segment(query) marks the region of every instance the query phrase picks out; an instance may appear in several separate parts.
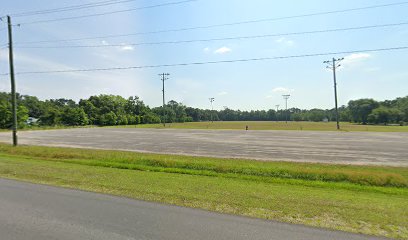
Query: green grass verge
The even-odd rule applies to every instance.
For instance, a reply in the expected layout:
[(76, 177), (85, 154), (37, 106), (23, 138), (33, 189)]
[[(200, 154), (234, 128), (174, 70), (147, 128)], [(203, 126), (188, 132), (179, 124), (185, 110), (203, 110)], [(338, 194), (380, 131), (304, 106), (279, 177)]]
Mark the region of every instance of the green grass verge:
[(255, 217), (361, 233), (398, 238), (408, 238), (408, 168), (335, 165), (277, 162), (264, 162), (196, 157), (132, 153), (128, 152), (21, 146), (16, 148), (0, 143), (0, 177), (8, 178), (111, 194), (133, 198), (205, 209), (220, 212)]
[[(336, 123), (332, 122), (287, 122), (289, 123), (282, 122), (260, 121), (261, 122), (253, 121), (242, 122), (244, 121), (230, 122), (203, 122), (181, 123), (176, 123), (166, 124), (166, 128), (183, 129), (215, 129), (238, 130), (244, 130), (246, 126), (249, 126), (249, 130), (294, 130), (317, 131), (336, 131)], [(370, 125), (364, 125), (348, 123), (341, 123), (341, 131), (377, 132), (408, 132), (408, 126), (392, 126)], [(115, 126), (113, 127), (142, 128), (164, 128), (162, 124), (144, 124), (146, 125), (128, 126)]]

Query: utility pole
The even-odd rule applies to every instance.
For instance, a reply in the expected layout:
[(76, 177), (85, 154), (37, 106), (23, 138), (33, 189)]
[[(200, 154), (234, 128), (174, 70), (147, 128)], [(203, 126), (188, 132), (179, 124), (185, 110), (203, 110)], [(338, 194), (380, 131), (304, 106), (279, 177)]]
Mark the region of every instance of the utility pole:
[(215, 100), (215, 98), (209, 98), (211, 105), (211, 121), (213, 124), (213, 103)]
[(165, 101), (165, 81), (169, 79), (168, 76), (171, 74), (167, 73), (163, 73), (158, 75), (161, 76), (162, 86), (163, 86), (162, 90), (163, 104), (163, 125), (165, 128), (166, 122), (166, 118)]
[(11, 89), (11, 93), (12, 113), (12, 129), (13, 145), (16, 146), (18, 145), (17, 136), (17, 112), (16, 91), (15, 77), (14, 68), (14, 63), (13, 50), (12, 29), (12, 25), (10, 16), (7, 16), (8, 31), (9, 49), (9, 59), (10, 71)]
[(279, 121), (278, 117), (278, 113), (280, 105), (275, 105), (276, 107), (276, 120)]
[(323, 63), (328, 64), (327, 68), (332, 70), (333, 71), (334, 89), (335, 105), (335, 109), (337, 126), (337, 130), (341, 129), (340, 128), (339, 119), (338, 107), (337, 92), (337, 88), (336, 73), (336, 69), (342, 65), (338, 63), (345, 59), (344, 58), (336, 59), (334, 58), (330, 61), (326, 61)]
[(287, 102), (288, 104), (288, 98), (289, 100), (290, 96), (289, 94), (285, 95), (282, 95), (286, 102), (286, 115), (285, 113), (286, 117), (285, 115), (286, 120), (286, 124), (288, 121), (288, 107), (287, 109), (288, 105)]

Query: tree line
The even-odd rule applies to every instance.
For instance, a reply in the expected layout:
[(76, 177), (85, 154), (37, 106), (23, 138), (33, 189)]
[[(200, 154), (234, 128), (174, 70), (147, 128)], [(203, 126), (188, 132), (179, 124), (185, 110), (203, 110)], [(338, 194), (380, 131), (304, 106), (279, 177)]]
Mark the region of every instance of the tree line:
[[(17, 94), (18, 114), (18, 122), (20, 129), (30, 125), (49, 126), (55, 126), (59, 125), (72, 126), (99, 125), (97, 126), (130, 125), (160, 123), (212, 121), (283, 121), (287, 120), (292, 121), (336, 121), (335, 109), (318, 109), (304, 110), (296, 108), (286, 110), (260, 110), (244, 111), (225, 108), (221, 110), (212, 110), (189, 107), (175, 101), (169, 101), (165, 106), (150, 108), (138, 96), (133, 96), (126, 99), (120, 96), (110, 95), (104, 95), (92, 96), (87, 99), (81, 99), (78, 103), (70, 99), (58, 99), (40, 100), (34, 96)], [(360, 99), (350, 101), (347, 106), (340, 106), (339, 111), (340, 121), (364, 124), (403, 124), (408, 122), (408, 96), (392, 100), (378, 101), (371, 99)], [(11, 105), (10, 101), (11, 97), (9, 93), (0, 92), (0, 128), (6, 129), (11, 127), (12, 121)]]

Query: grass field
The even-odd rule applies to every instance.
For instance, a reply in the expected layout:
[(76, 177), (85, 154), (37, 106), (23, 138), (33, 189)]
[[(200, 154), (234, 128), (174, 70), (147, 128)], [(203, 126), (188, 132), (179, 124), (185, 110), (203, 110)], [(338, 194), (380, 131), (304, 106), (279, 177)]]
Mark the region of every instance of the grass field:
[[(225, 130), (244, 130), (248, 126), (250, 130), (283, 130), (328, 131), (337, 131), (335, 122), (289, 122), (287, 123), (283, 122), (261, 121), (229, 121), (224, 122), (202, 122), (180, 123), (170, 123), (166, 124), (166, 128), (183, 129), (202, 129)], [(349, 123), (341, 123), (341, 131), (379, 132), (408, 132), (408, 126), (399, 126), (369, 125), (365, 125)], [(77, 128), (85, 128), (98, 127), (93, 125), (77, 127), (63, 126), (41, 126), (27, 127), (19, 130), (19, 131), (42, 130), (64, 129)], [(132, 125), (106, 126), (112, 128), (164, 128), (162, 124), (141, 124), (139, 125)], [(5, 132), (10, 131), (9, 129), (0, 129), (0, 132)]]
[[(287, 122), (289, 123), (282, 122), (260, 121), (262, 122), (251, 121), (246, 122), (204, 122), (182, 123), (176, 123), (166, 124), (166, 128), (185, 129), (221, 129), (240, 130), (244, 130), (247, 125), (250, 130), (294, 130), (317, 131), (336, 131), (336, 122)], [(348, 123), (341, 123), (341, 131), (387, 132), (408, 132), (408, 126), (392, 126), (370, 125), (364, 125)], [(147, 125), (127, 126), (119, 126), (121, 127), (154, 128), (163, 128), (163, 124), (145, 124)]]
[(133, 153), (129, 152), (39, 147), (21, 146), (16, 148), (0, 143), (0, 177), (79, 189), (177, 205), (204, 209), (220, 212), (308, 225), (395, 238), (408, 239), (408, 168), (335, 165), (277, 162), (262, 162), (196, 157)]

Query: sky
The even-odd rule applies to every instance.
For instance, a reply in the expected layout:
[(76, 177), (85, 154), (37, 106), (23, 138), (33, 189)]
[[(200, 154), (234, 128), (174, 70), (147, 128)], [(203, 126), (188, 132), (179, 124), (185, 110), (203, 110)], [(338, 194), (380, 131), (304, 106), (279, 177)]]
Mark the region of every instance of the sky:
[[(23, 94), (34, 95), (41, 99), (62, 98), (79, 99), (101, 94), (113, 94), (125, 97), (138, 96), (151, 107), (160, 106), (162, 101), (160, 73), (171, 73), (166, 83), (166, 100), (174, 100), (193, 107), (210, 108), (209, 98), (215, 98), (214, 109), (231, 108), (245, 110), (282, 108), (286, 106), (282, 94), (291, 94), (287, 106), (305, 109), (320, 108), (329, 109), (334, 107), (333, 75), (323, 62), (335, 58), (344, 58), (337, 72), (339, 105), (346, 105), (350, 100), (362, 98), (373, 98), (377, 100), (393, 99), (408, 95), (408, 69), (407, 64), (408, 50), (368, 52), (362, 50), (408, 46), (408, 24), (389, 27), (304, 34), (284, 34), (399, 23), (407, 23), (408, 2), (398, 0), (347, 0), (331, 2), (320, 0), (301, 1), (297, 0), (276, 1), (266, 0), (199, 0), (193, 1), (171, 0), (88, 0), (16, 0), (0, 2), (0, 16), (11, 15), (13, 24), (13, 35), (16, 73), (44, 71), (149, 66), (198, 62), (216, 62), (243, 59), (266, 58), (355, 51), (354, 53), (257, 61), (132, 69), (128, 70), (30, 74), (16, 74), (17, 91)], [(20, 17), (19, 13), (59, 8), (98, 2), (115, 3), (106, 6)], [(0, 21), (0, 73), (8, 73), (8, 49), (2, 48), (7, 42), (6, 24)], [(366, 7), (400, 2), (400, 5), (320, 15), (314, 13)], [(10, 91), (9, 76), (0, 75), (0, 91)], [(103, 38), (75, 41), (34, 43), (29, 42), (99, 37)], [(67, 17), (74, 19), (39, 23), (38, 21)], [(191, 40), (229, 38), (228, 40), (187, 42)], [(131, 45), (141, 43), (170, 42), (188, 41), (180, 43)], [(276, 35), (267, 37), (236, 39), (230, 38), (264, 35)], [(114, 12), (115, 13), (83, 18), (77, 16)], [(99, 46), (93, 47), (69, 48), (65, 46)], [(118, 37), (108, 37), (109, 35), (134, 35)], [(165, 31), (172, 29), (187, 29), (183, 31)], [(266, 21), (260, 19), (276, 19)]]

